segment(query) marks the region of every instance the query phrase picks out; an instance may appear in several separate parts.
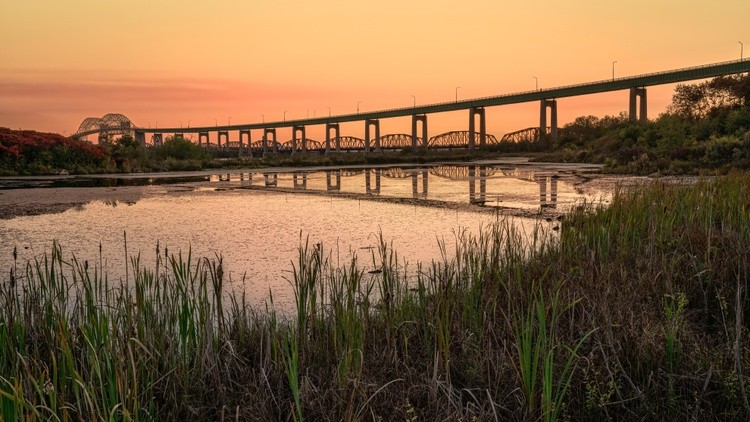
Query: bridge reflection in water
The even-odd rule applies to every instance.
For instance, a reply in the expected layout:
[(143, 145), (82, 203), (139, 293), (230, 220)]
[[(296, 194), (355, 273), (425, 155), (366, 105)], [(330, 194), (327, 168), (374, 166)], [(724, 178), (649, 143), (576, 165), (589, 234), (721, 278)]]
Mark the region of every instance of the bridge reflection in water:
[(469, 204), (478, 206), (529, 209), (558, 208), (558, 195), (561, 191), (564, 197), (562, 201), (564, 208), (581, 198), (580, 192), (576, 192), (575, 183), (580, 180), (575, 173), (534, 167), (515, 167), (504, 165), (438, 165), (436, 166), (359, 168), (287, 171), (261, 171), (217, 174), (209, 178), (213, 182), (229, 183), (247, 188), (314, 192), (323, 194), (404, 199), (402, 198)]

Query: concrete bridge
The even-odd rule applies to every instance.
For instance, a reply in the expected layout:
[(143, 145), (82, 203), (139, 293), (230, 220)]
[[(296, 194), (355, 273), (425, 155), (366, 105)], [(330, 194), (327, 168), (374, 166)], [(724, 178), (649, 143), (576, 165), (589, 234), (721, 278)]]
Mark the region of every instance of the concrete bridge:
[[(540, 107), (538, 128), (523, 129), (506, 135), (506, 140), (516, 141), (524, 139), (535, 140), (545, 137), (555, 142), (558, 138), (557, 99), (576, 96), (623, 90), (629, 90), (629, 117), (631, 121), (647, 121), (647, 87), (750, 72), (750, 58), (640, 75), (518, 93), (417, 106), (350, 114), (283, 121), (187, 128), (139, 128), (118, 118), (113, 120), (109, 114), (100, 119), (87, 118), (73, 137), (81, 137), (92, 133), (107, 134), (131, 131), (136, 140), (145, 145), (147, 134), (152, 134), (151, 143), (160, 144), (165, 133), (183, 137), (186, 133), (197, 134), (199, 144), (209, 146), (209, 133), (217, 132), (217, 147), (235, 147), (240, 155), (247, 154), (274, 152), (338, 151), (359, 150), (366, 152), (405, 148), (446, 148), (459, 147), (471, 149), (497, 142), (492, 135), (486, 134), (485, 108), (489, 107), (539, 101)], [(451, 132), (430, 138), (428, 134), (428, 114), (468, 110), (468, 130)], [(393, 134), (380, 136), (380, 119), (404, 117), (412, 117), (411, 134)], [(364, 122), (364, 138), (340, 135), (340, 124), (355, 121)], [(310, 140), (305, 136), (306, 128), (314, 125), (325, 125), (325, 142)], [(277, 140), (276, 130), (280, 128), (292, 128), (292, 139), (282, 143)], [(250, 136), (253, 130), (262, 132), (260, 140), (254, 142)], [(230, 142), (229, 131), (238, 131), (238, 141)]]

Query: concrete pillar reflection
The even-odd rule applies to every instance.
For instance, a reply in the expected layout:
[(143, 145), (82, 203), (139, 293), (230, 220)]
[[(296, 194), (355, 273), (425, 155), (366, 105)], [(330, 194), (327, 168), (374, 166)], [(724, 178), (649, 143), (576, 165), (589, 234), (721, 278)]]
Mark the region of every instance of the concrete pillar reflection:
[(539, 186), (539, 193), (540, 207), (545, 208), (547, 205), (547, 196), (546, 192), (547, 182), (547, 177), (544, 175), (535, 175), (535, 179)]
[(557, 101), (553, 99), (551, 100), (545, 99), (540, 101), (540, 139), (543, 139), (547, 138), (547, 108), (550, 108), (550, 134), (549, 138), (552, 142), (556, 142), (558, 139), (557, 105)]
[[(341, 186), (341, 170), (326, 170), (326, 187), (327, 191), (339, 191)], [(335, 184), (334, 182), (335, 179)]]
[[(630, 88), (629, 115), (629, 120), (632, 122), (639, 121), (643, 122), (647, 121), (647, 92), (645, 87), (640, 88)], [(638, 99), (640, 102), (639, 107), (637, 107), (638, 103)], [(636, 113), (637, 108), (639, 112)]]
[(264, 182), (266, 187), (276, 187), (278, 182), (278, 175), (275, 173), (272, 174), (266, 173), (263, 174), (264, 178)]
[(469, 192), (469, 203), (472, 204), (476, 202), (476, 197), (475, 199), (476, 191), (476, 166), (468, 166), (468, 170)]
[(422, 140), (423, 138), (422, 146), (427, 150), (429, 139), (427, 127), (427, 115), (412, 115), (412, 148), (416, 149), (418, 146), (418, 135), (417, 137), (418, 129), (418, 123), (421, 123), (422, 128)]
[(305, 173), (293, 173), (293, 186), (295, 190), (306, 190), (307, 186), (307, 174)]

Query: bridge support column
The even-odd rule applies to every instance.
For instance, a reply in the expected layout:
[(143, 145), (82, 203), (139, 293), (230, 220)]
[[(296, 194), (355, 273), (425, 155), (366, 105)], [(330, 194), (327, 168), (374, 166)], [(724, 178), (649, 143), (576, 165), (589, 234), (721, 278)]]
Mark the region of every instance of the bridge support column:
[(365, 152), (370, 152), (370, 140), (371, 142), (370, 133), (370, 126), (374, 126), (375, 136), (375, 151), (378, 152), (380, 151), (380, 135), (379, 120), (375, 119), (369, 119), (365, 121)]
[(546, 99), (540, 101), (540, 139), (543, 139), (547, 138), (547, 108), (550, 108), (550, 140), (555, 143), (558, 139), (557, 109), (557, 104), (555, 99), (550, 100)]
[(340, 131), (338, 123), (326, 123), (326, 141), (325, 150), (326, 154), (330, 152), (331, 142), (331, 130), (333, 130), (335, 134), (334, 138), (335, 142), (334, 147), (337, 152), (340, 147)]
[(163, 134), (161, 133), (154, 133), (152, 136), (152, 144), (155, 146), (159, 146), (163, 144)]
[(201, 145), (204, 138), (205, 138), (205, 143), (206, 147), (210, 146), (209, 135), (209, 133), (207, 132), (199, 132), (198, 135), (198, 144)]
[(292, 131), (292, 149), (291, 153), (294, 154), (297, 149), (297, 133), (300, 132), (301, 134), (301, 141), (300, 143), (302, 152), (306, 152), (306, 143), (305, 126), (293, 126)]
[(263, 136), (262, 140), (263, 150), (263, 156), (265, 156), (267, 152), (268, 148), (268, 135), (272, 135), (273, 139), (272, 150), (274, 153), (278, 152), (278, 144), (276, 141), (276, 128), (264, 128)]
[[(643, 122), (647, 122), (647, 92), (645, 87), (641, 88), (630, 88), (629, 115), (629, 120), (632, 122), (638, 121)], [(640, 104), (637, 108), (638, 99), (640, 99)], [(635, 113), (638, 107), (639, 108), (638, 114)]]
[(240, 130), (239, 133), (239, 155), (242, 156), (243, 152), (243, 136), (247, 135), (247, 148), (248, 154), (251, 158), (252, 156), (252, 150), (251, 131), (249, 130)]
[(226, 138), (225, 148), (229, 146), (229, 135), (228, 131), (218, 131), (218, 138), (217, 136), (218, 147), (221, 148), (222, 144), (221, 139), (222, 141), (222, 137)]
[(417, 133), (418, 123), (421, 122), (422, 126), (422, 135), (423, 139), (422, 146), (426, 149), (428, 148), (429, 136), (428, 138), (427, 119), (427, 115), (418, 115), (414, 114), (416, 115), (412, 115), (412, 146), (415, 150), (418, 146), (417, 141), (418, 140)]
[(475, 145), (475, 116), (479, 116), (480, 120), (479, 125), (479, 135), (480, 133), (479, 144), (480, 146), (484, 146), (486, 143), (486, 130), (485, 111), (483, 107), (472, 107), (469, 111), (469, 115), (470, 119), (469, 124), (469, 130), (468, 149), (474, 149)]
[(136, 131), (134, 137), (136, 142), (143, 147), (145, 147), (145, 132), (142, 132)]

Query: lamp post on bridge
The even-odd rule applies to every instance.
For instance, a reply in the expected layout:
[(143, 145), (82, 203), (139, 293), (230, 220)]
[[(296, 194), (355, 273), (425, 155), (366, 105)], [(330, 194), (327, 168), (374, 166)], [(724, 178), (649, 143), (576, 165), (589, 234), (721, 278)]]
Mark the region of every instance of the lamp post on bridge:
[(615, 65), (617, 62), (618, 61), (613, 61), (612, 64), (612, 78), (613, 82), (615, 78)]
[(458, 86), (455, 89), (455, 101), (458, 102), (458, 90), (462, 87)]
[(356, 111), (357, 109), (357, 114), (359, 114), (359, 108), (361, 101), (357, 101), (357, 106)]
[(283, 113), (283, 121), (285, 121), (285, 117), (287, 112), (286, 109)]
[(262, 118), (262, 122), (265, 123), (265, 121), (264, 114), (261, 114)]
[(331, 115), (331, 108), (329, 107), (327, 107), (329, 112), (329, 118)]
[(744, 48), (744, 44), (740, 41), (737, 42), (740, 44), (741, 48), (740, 60), (743, 60), (744, 57), (743, 56), (744, 50), (743, 52)]
[(215, 126), (218, 126), (218, 121), (215, 117)]
[(413, 107), (416, 107), (416, 99), (415, 95), (411, 95), (411, 96), (413, 99)]
[(535, 87), (536, 91), (539, 91), (538, 82), (538, 78), (536, 76), (532, 76), (535, 80)]
[(231, 125), (231, 116), (228, 116), (228, 125), (232, 126)]
[(180, 128), (184, 127), (183, 126), (183, 124), (181, 120), (180, 122)]

